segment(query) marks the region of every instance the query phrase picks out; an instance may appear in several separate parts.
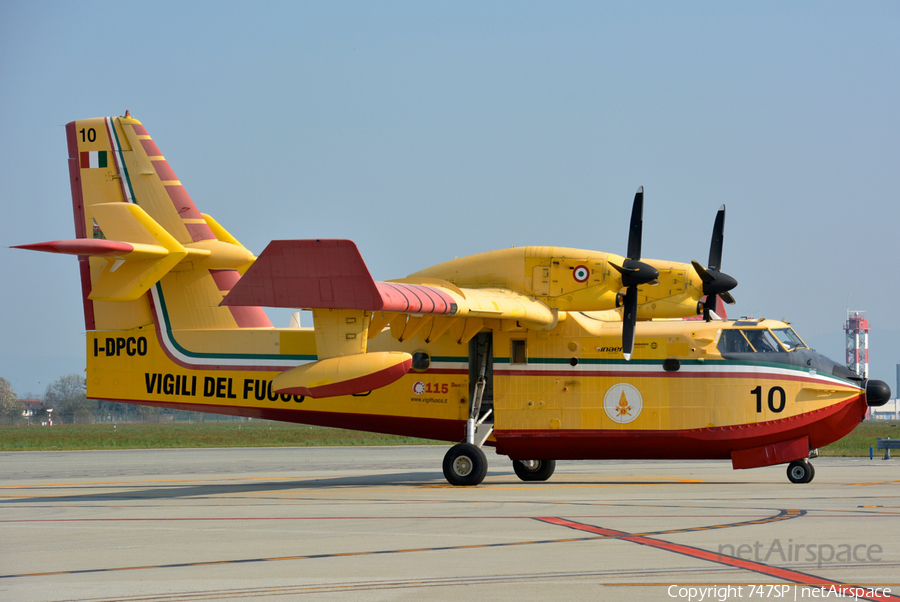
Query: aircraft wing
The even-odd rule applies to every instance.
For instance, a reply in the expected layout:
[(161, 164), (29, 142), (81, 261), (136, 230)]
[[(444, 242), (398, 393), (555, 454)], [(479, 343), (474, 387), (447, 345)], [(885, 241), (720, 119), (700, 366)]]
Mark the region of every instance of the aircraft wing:
[(322, 397), (360, 393), (390, 384), (407, 372), (411, 366), (412, 356), (404, 352), (367, 352), (367, 341), (389, 325), (392, 336), (403, 342), (417, 334), (428, 342), (448, 333), (462, 345), (482, 329), (485, 319), (515, 320), (528, 328), (553, 328), (557, 322), (557, 313), (542, 302), (508, 289), (462, 289), (444, 280), (423, 277), (379, 283), (373, 279), (353, 241), (336, 239), (273, 240), (221, 302), (225, 306), (258, 306), (312, 309), (318, 361), (283, 372), (273, 382), (273, 390), (284, 393)]
[(332, 239), (272, 241), (223, 301), (224, 305), (260, 306), (309, 309), (356, 310), (397, 314), (444, 316), (460, 318), (490, 318), (522, 321), (533, 327), (552, 327), (556, 322), (555, 314), (546, 304), (516, 292), (500, 288), (462, 289), (445, 280), (426, 278), (414, 278), (381, 282), (373, 280), (354, 242), (348, 240)]

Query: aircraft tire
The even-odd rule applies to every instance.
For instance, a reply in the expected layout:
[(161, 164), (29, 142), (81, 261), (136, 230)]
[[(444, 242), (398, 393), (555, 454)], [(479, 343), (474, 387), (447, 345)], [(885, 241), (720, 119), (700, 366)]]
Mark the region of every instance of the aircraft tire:
[(487, 473), (487, 460), (483, 451), (475, 445), (467, 443), (459, 443), (451, 448), (446, 454), (443, 461), (443, 472), (445, 477), (450, 484), (456, 486), (474, 486), (480, 484), (484, 479)]
[(530, 482), (539, 481), (546, 481), (551, 477), (555, 470), (555, 460), (536, 460), (537, 465), (533, 468), (529, 468), (522, 462), (517, 460), (513, 460), (513, 467), (516, 474), (522, 481)]
[(809, 483), (813, 478), (815, 474), (814, 467), (805, 459), (803, 460), (797, 460), (792, 462), (788, 465), (787, 472), (788, 479), (793, 483)]

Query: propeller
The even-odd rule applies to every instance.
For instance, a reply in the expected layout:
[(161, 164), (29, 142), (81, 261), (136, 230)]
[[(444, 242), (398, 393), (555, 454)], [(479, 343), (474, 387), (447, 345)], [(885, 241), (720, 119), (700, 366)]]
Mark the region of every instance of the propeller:
[(627, 256), (622, 266), (610, 263), (621, 275), (623, 285), (627, 290), (621, 301), (623, 309), (623, 321), (622, 342), (623, 354), (626, 360), (630, 360), (633, 352), (638, 302), (638, 285), (655, 282), (660, 275), (657, 269), (640, 261), (641, 248), (644, 192), (642, 185), (635, 194), (631, 217), (627, 251)]
[(729, 292), (737, 286), (737, 281), (732, 277), (720, 271), (722, 260), (722, 254), (724, 234), (725, 210), (724, 203), (718, 210), (714, 225), (710, 247), (708, 264), (705, 269), (696, 261), (691, 262), (703, 283), (702, 291), (707, 297), (704, 307), (704, 319), (709, 322), (712, 318), (711, 314), (716, 313), (719, 298), (729, 304), (734, 304), (735, 300)]

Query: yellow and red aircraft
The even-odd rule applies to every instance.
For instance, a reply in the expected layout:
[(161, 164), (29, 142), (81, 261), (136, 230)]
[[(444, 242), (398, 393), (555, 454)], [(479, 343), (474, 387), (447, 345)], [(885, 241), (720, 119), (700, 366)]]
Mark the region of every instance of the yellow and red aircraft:
[[(736, 281), (720, 271), (725, 207), (717, 213), (708, 265), (641, 259), (643, 189), (635, 197), (626, 256), (556, 246), (512, 248), (455, 259), (391, 282), (374, 282), (353, 241), (320, 239), (272, 241), (257, 259), (209, 215), (201, 214), (144, 126), (126, 112), (126, 116), (78, 120), (66, 125), (76, 238), (19, 247), (79, 256), (87, 337), (87, 393), (90, 398), (454, 441), (443, 462), (444, 476), (454, 485), (478, 485), (486, 476), (485, 444), (512, 459), (516, 474), (525, 481), (547, 480), (559, 459), (729, 458), (736, 469), (787, 463), (791, 482), (810, 482), (817, 448), (845, 436), (862, 420), (867, 406), (883, 405), (891, 395), (886, 383), (862, 378), (809, 349), (786, 322), (760, 319), (724, 320), (720, 300), (730, 301)], [(273, 328), (263, 306), (312, 309), (314, 328)]]

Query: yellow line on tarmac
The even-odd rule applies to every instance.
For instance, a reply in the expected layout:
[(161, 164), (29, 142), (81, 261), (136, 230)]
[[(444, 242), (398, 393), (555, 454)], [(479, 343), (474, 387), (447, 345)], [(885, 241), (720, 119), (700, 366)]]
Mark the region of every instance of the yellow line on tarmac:
[(16, 485), (0, 486), (0, 489), (28, 489), (62, 487), (68, 487), (92, 485), (112, 485), (133, 484), (156, 483), (204, 482), (234, 482), (257, 481), (300, 480), (307, 482), (345, 478), (336, 476), (328, 477), (317, 477), (313, 479), (305, 480), (296, 476), (291, 477), (248, 477), (197, 479), (170, 479), (146, 480), (102, 481), (92, 481), (69, 483), (57, 483), (30, 485)]

